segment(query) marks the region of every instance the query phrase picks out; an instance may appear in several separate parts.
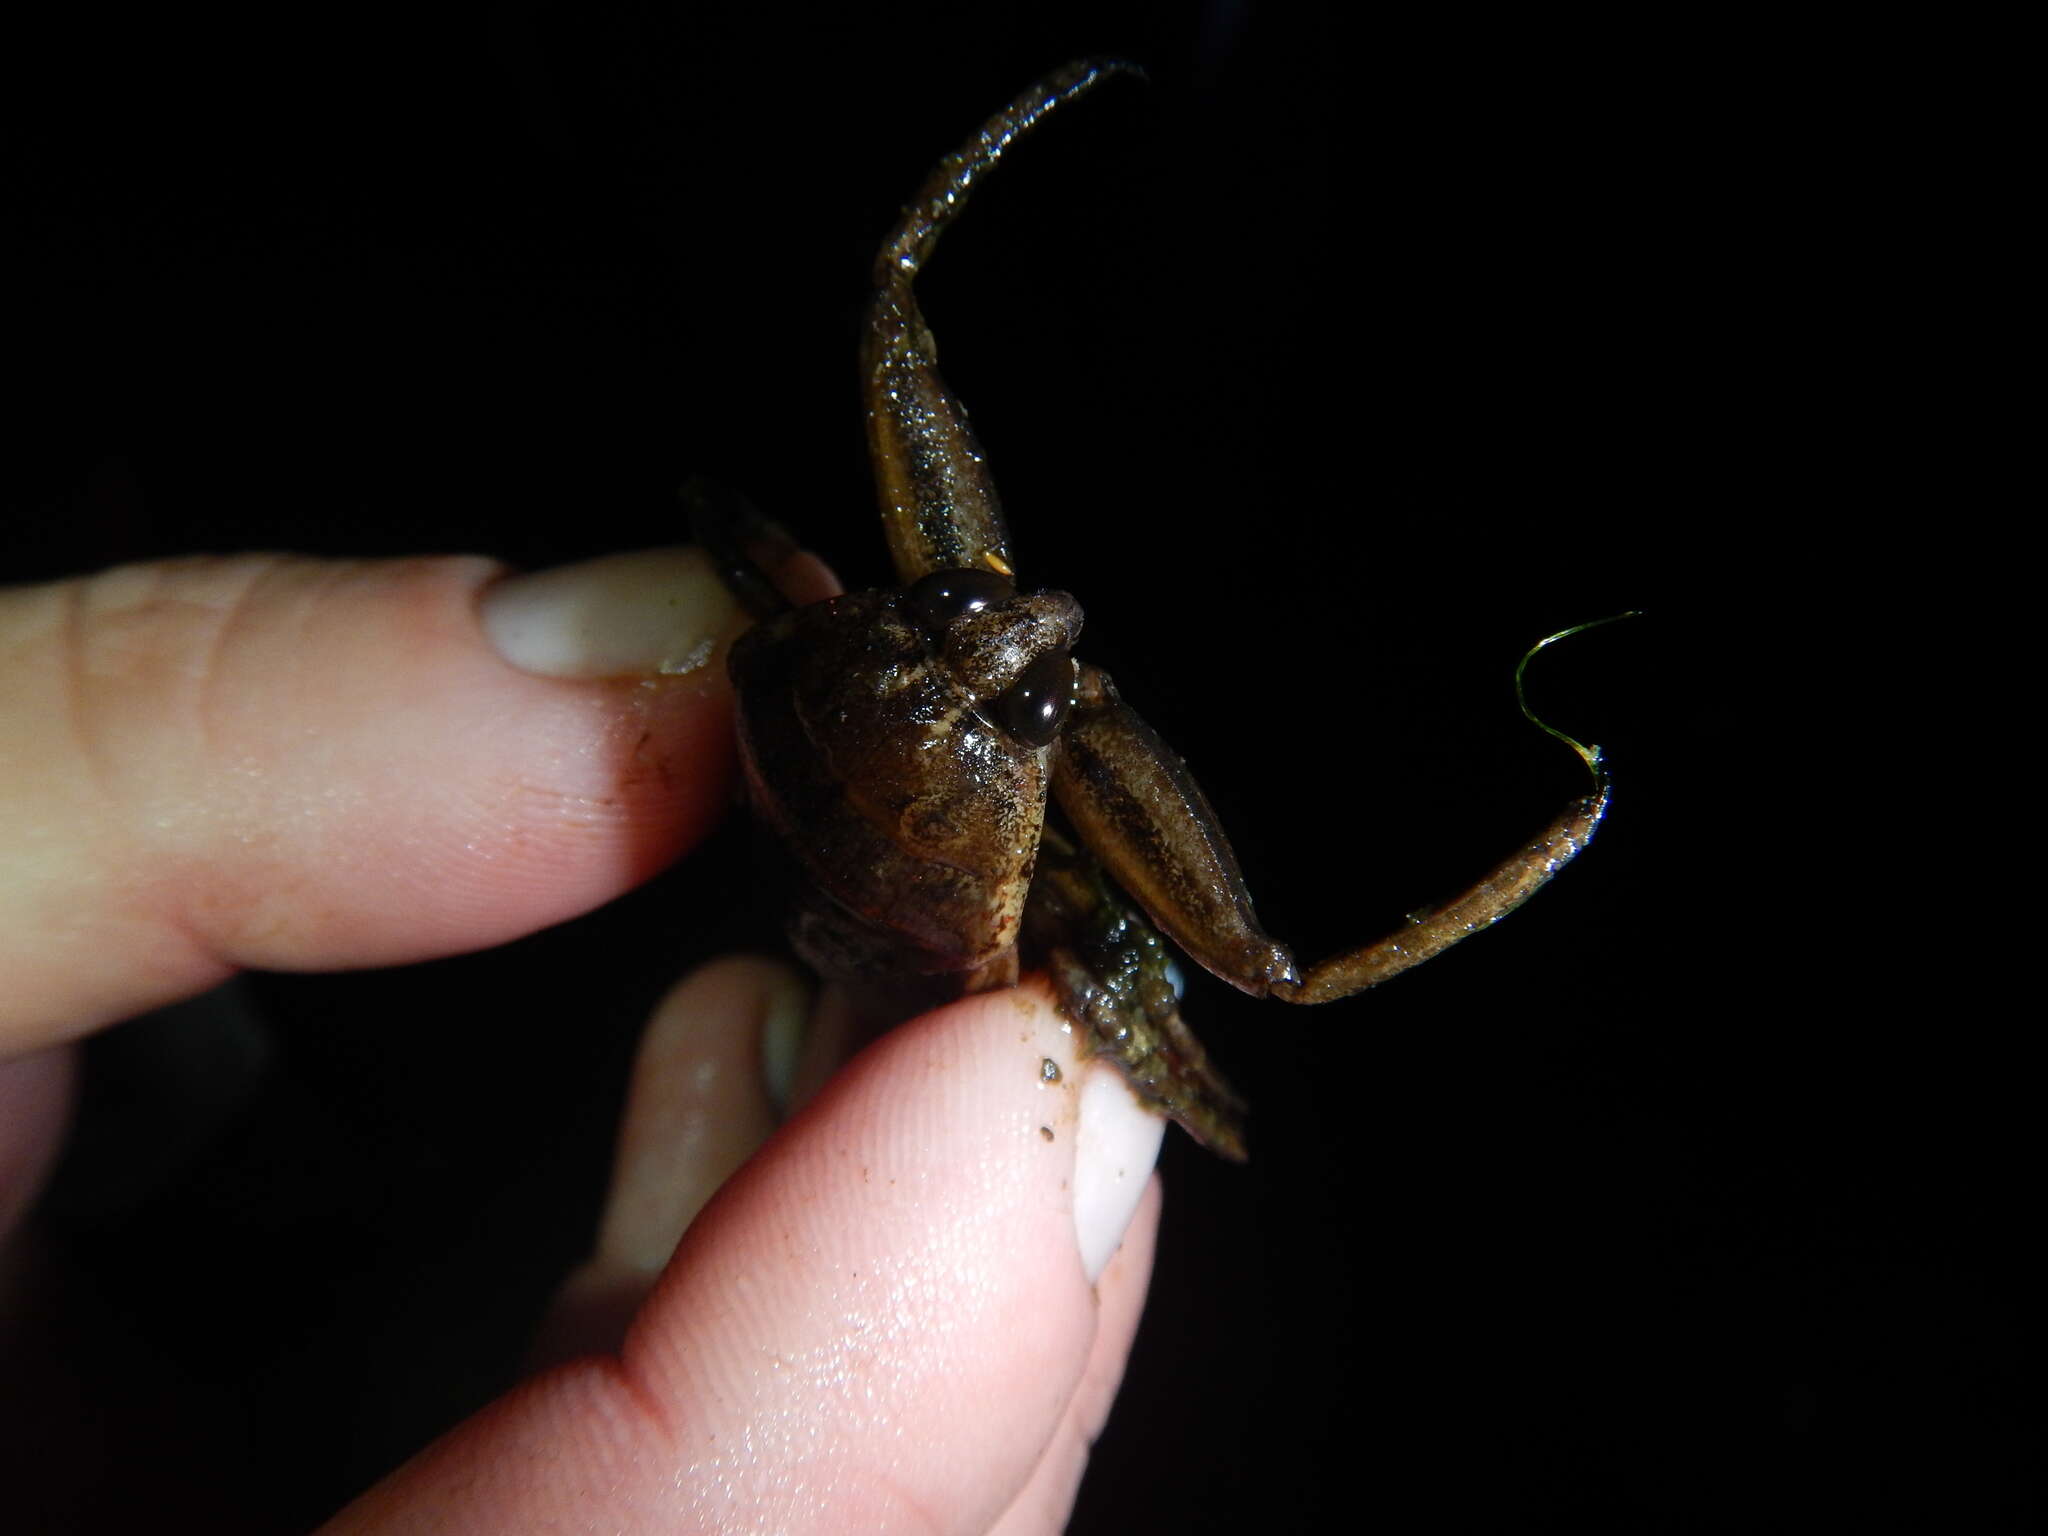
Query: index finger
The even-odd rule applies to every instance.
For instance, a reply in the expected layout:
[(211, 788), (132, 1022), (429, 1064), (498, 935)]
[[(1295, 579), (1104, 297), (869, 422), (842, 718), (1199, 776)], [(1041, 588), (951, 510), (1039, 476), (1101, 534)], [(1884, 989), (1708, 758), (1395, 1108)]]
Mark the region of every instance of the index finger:
[(743, 623), (700, 551), (668, 549), (504, 582), (502, 567), (476, 557), (337, 563), (268, 555), (169, 562), (0, 595), (0, 1056), (28, 1051), (208, 987), (241, 966), (296, 970), (393, 964), (489, 946), (597, 906), (660, 869), (699, 838), (727, 803), (731, 773), (729, 701), (721, 646)]

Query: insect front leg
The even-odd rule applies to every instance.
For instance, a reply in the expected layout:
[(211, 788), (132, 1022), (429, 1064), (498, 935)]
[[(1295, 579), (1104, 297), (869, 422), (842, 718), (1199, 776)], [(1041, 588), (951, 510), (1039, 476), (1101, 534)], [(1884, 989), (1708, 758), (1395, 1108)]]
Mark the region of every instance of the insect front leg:
[(1036, 871), (1024, 915), (1026, 942), (1046, 966), (1065, 1013), (1088, 1031), (1089, 1049), (1118, 1063), (1140, 1097), (1183, 1126), (1196, 1140), (1232, 1161), (1245, 1161), (1244, 1102), (1215, 1068), (1179, 1012), (1178, 972), (1166, 943), (1141, 910), (1118, 889), (1095, 859), (1049, 827), (1041, 838)]
[(1056, 800), (1082, 840), (1165, 933), (1203, 967), (1250, 994), (1309, 1004), (1331, 1001), (1375, 985), (1485, 928), (1521, 904), (1588, 844), (1607, 806), (1607, 787), (1596, 771), (1596, 791), (1575, 800), (1533, 839), (1452, 900), (1410, 917), (1408, 924), (1391, 934), (1299, 970), (1288, 948), (1261, 929), (1225, 833), (1184, 763), (1119, 696), (1106, 673), (1084, 664), (1053, 777)]
[(790, 609), (790, 601), (776, 586), (771, 571), (797, 551), (794, 543), (743, 496), (702, 476), (692, 476), (681, 489), (680, 500), (693, 539), (712, 556), (722, 581), (754, 619), (770, 619)]
[(916, 300), (913, 281), (942, 233), (959, 214), (972, 191), (1015, 141), (1050, 113), (1083, 95), (1108, 76), (1135, 71), (1114, 60), (1083, 60), (1066, 66), (1038, 82), (986, 122), (977, 133), (936, 167), (879, 251), (874, 271), (875, 291), (862, 341), (861, 372), (870, 450), (883, 517), (898, 578), (906, 587), (937, 569), (966, 568), (1012, 575), (1009, 538), (996, 492), (963, 407), (938, 374), (935, 343)]

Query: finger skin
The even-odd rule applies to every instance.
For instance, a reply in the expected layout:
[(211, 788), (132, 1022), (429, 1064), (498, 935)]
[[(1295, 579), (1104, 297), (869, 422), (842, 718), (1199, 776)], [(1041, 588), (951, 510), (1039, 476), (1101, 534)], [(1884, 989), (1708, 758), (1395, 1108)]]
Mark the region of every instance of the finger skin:
[(643, 1032), (622, 1114), (610, 1185), (592, 1254), (567, 1279), (527, 1358), (533, 1369), (594, 1352), (615, 1350), (690, 1223), (728, 1178), (774, 1133), (778, 1121), (763, 1078), (762, 1037), (769, 1013), (786, 1008), (801, 1018), (813, 989), (789, 967), (757, 956), (728, 956), (699, 968), (665, 995)]
[(343, 1514), (333, 1530), (513, 1531), (598, 1528), (622, 1532), (987, 1532), (1030, 1486), (1052, 1501), (1071, 1488), (1133, 1328), (1158, 1200), (1142, 1200), (1133, 1257), (1108, 1272), (1109, 1330), (1081, 1265), (1071, 1204), (1080, 1060), (1046, 993), (1021, 989), (969, 999), (898, 1029), (864, 1053), (733, 1179), (694, 1224), (616, 1357), (575, 1363), (543, 1376), (453, 1432)]
[(776, 1129), (776, 1118), (762, 1078), (761, 1037), (766, 1012), (778, 1005), (801, 1011), (808, 1006), (810, 988), (790, 967), (757, 957), (733, 956), (705, 965), (663, 999), (643, 1035), (622, 1120), (612, 1191), (595, 1247), (602, 1259), (641, 1270), (650, 1282), (663, 1269), (686, 1228), (722, 1185)]
[(1123, 1241), (1096, 1284), (1100, 1324), (1080, 1384), (1054, 1436), (1024, 1489), (991, 1529), (990, 1536), (1052, 1536), (1066, 1528), (1092, 1448), (1107, 1422), (1138, 1328), (1150, 1278), (1163, 1199), (1161, 1182), (1154, 1174)]
[(75, 1048), (59, 1047), (0, 1062), (0, 1244), (4, 1241), (29, 1207), (53, 1163), (71, 1112), (77, 1069)]
[(485, 641), (476, 618), (479, 594), (502, 570), (475, 557), (351, 563), (249, 555), (124, 568), (80, 581), (0, 593), (0, 986), (0, 1055), (37, 1047), (204, 988), (241, 966), (297, 970), (393, 964), (490, 945), (590, 909), (668, 863), (719, 815), (730, 791), (730, 706), (721, 658), (682, 678), (577, 681), (535, 677), (506, 664)]

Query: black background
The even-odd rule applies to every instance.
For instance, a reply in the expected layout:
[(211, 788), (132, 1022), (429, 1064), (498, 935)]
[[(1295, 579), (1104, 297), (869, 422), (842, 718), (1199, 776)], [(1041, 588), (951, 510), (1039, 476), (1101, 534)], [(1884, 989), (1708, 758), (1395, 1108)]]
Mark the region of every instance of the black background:
[[(1075, 1531), (1317, 1529), (1335, 1520), (1502, 1530), (1756, 1530), (1874, 1501), (1868, 1448), (1901, 1427), (1977, 1457), (1942, 1507), (1976, 1530), (2014, 1521), (2040, 1339), (2014, 1268), (1969, 1264), (2001, 1222), (1914, 1143), (1899, 1044), (1863, 1033), (1826, 969), (1779, 970), (1784, 767), (1749, 719), (1739, 635), (1777, 622), (1767, 577), (1819, 491), (1822, 467), (1798, 452), (1830, 411), (1832, 168), (1856, 156), (1782, 75), (1776, 38), (1379, 21), (1342, 34), (1309, 9), (1123, 5), (876, 8), (828, 25), (773, 7), (506, 8), (488, 17), (77, 24), (15, 50), (13, 361), (23, 386), (1, 570), (19, 580), (156, 555), (262, 546), (359, 556), (473, 549), (531, 568), (681, 538), (674, 489), (694, 471), (740, 486), (858, 586), (884, 578), (854, 391), (854, 347), (873, 247), (932, 162), (1037, 73), (1090, 52), (1138, 59), (1151, 81), (1109, 85), (1022, 146), (947, 239), (920, 292), (1003, 489), (1026, 578), (1074, 591), (1090, 615), (1085, 649), (1193, 764), (1234, 835), (1267, 924), (1311, 956), (1378, 931), (1484, 868), (1582, 786), (1578, 768), (1514, 712), (1510, 670), (1536, 636), (1631, 607), (1647, 614), (1548, 654), (1531, 676), (1537, 708), (1610, 752), (1616, 808), (1594, 851), (1504, 927), (1374, 995), (1311, 1013), (1199, 984), (1189, 1015), (1255, 1107), (1248, 1169), (1168, 1138), (1166, 1220), (1145, 1330), (1076, 1511)], [(124, 1328), (118, 1345), (211, 1383), (200, 1408), (108, 1399), (78, 1410), (153, 1432), (100, 1499), (200, 1509), (249, 1479), (255, 1529), (306, 1525), (508, 1381), (524, 1336), (590, 1232), (634, 1029), (665, 985), (695, 960), (773, 936), (772, 918), (738, 909), (749, 847), (739, 818), (696, 857), (610, 908), (498, 952), (378, 975), (254, 978), (101, 1047), (84, 1122), (48, 1216)], [(189, 1461), (181, 1424), (225, 1409), (242, 1457)]]

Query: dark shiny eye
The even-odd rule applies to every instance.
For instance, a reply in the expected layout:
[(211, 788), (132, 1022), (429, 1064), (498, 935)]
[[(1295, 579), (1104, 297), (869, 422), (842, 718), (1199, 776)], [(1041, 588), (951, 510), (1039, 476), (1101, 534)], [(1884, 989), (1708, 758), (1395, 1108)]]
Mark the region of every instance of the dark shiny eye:
[(951, 568), (932, 571), (909, 588), (908, 601), (921, 622), (931, 631), (942, 631), (957, 618), (1014, 597), (1016, 589), (1011, 581), (993, 572), (968, 568)]
[(1034, 748), (1048, 746), (1057, 735), (1070, 709), (1073, 685), (1073, 664), (1066, 650), (1049, 652), (1030, 663), (997, 702), (995, 714), (1003, 729), (1022, 745)]

